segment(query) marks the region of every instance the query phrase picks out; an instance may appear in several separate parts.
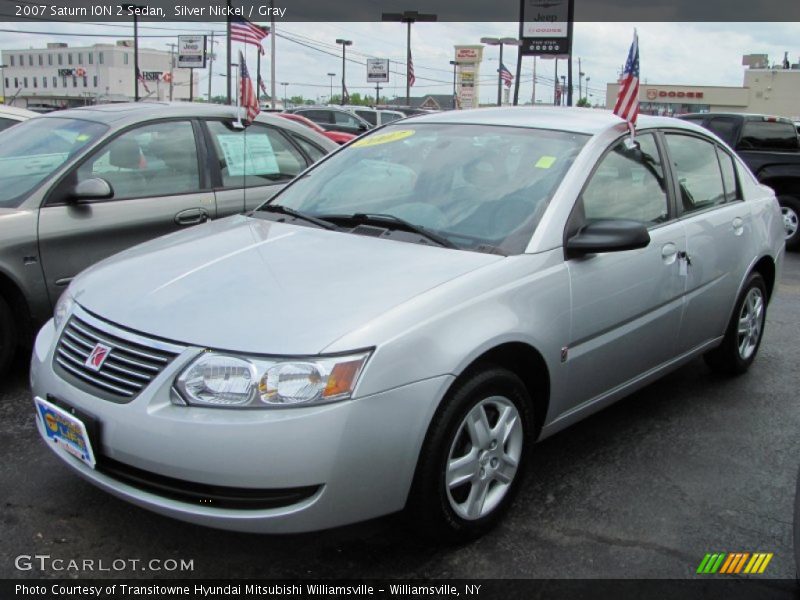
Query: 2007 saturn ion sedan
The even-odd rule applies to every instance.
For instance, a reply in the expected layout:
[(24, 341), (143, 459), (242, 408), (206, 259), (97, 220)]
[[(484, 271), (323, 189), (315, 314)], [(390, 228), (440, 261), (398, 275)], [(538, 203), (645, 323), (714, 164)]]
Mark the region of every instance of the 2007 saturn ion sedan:
[(40, 436), (67, 465), (99, 487), (140, 506), (190, 522), (240, 531), (297, 532), (336, 526), (406, 509), (418, 527), (441, 538), (461, 540), (479, 535), (496, 522), (511, 501), (534, 444), (702, 354), (712, 369), (736, 375), (748, 369), (759, 350), (768, 305), (784, 257), (782, 215), (772, 191), (762, 186), (723, 142), (698, 126), (668, 118), (641, 117), (633, 142), (624, 123), (609, 113), (578, 109), (523, 108), (443, 112), (393, 123), (368, 134), (317, 163), (253, 213), (223, 219), (139, 245), (89, 268), (72, 282), (36, 341), (31, 376)]

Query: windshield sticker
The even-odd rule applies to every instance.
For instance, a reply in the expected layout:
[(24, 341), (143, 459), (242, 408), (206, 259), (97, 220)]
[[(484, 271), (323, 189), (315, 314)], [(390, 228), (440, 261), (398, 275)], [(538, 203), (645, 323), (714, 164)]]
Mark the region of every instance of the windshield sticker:
[(280, 171), (268, 134), (246, 134), (246, 141), (244, 135), (238, 134), (225, 134), (216, 136), (223, 153), (229, 176), (260, 175), (276, 174)]
[(536, 168), (547, 169), (551, 168), (556, 161), (556, 157), (552, 156), (541, 156), (535, 165)]
[(89, 139), (89, 135), (85, 134), (79, 134), (76, 138), (77, 141), (82, 142), (86, 141)]
[(414, 135), (415, 131), (413, 130), (401, 130), (399, 131), (395, 131), (372, 135), (357, 141), (351, 145), (353, 147), (366, 147), (399, 141)]

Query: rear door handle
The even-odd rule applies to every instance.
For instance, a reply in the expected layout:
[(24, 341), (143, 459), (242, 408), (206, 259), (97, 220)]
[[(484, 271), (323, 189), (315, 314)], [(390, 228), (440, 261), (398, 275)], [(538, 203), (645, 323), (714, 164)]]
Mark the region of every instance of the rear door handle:
[(209, 218), (209, 214), (204, 208), (191, 208), (181, 211), (175, 215), (175, 223), (180, 226), (187, 226), (205, 223)]
[(744, 228), (744, 220), (740, 217), (735, 217), (732, 223), (733, 233), (738, 236), (742, 235)]

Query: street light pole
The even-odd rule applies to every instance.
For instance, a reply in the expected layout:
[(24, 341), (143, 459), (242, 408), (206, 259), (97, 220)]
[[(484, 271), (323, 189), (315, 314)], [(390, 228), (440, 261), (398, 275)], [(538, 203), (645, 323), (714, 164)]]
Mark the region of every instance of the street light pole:
[(281, 82), (281, 85), (284, 86), (284, 92), (283, 96), (284, 102), (283, 101), (284, 106), (284, 110), (286, 110), (287, 106), (287, 90), (289, 83), (287, 82)]
[(333, 78), (336, 74), (332, 72), (330, 72), (326, 74), (328, 75), (330, 79), (330, 89), (329, 102), (332, 98), (333, 92)]
[(173, 43), (168, 43), (164, 45), (170, 46), (170, 69), (169, 94), (169, 98), (170, 102), (173, 101), (173, 84), (174, 72), (175, 60), (174, 51), (177, 44)]
[(340, 39), (336, 39), (336, 43), (342, 46), (342, 93), (340, 105), (345, 105), (346, 82), (346, 47), (352, 45), (353, 41), (339, 38)]
[(503, 45), (521, 45), (521, 41), (514, 38), (508, 38), (482, 37), (480, 42), (489, 45), (499, 45), (499, 63), (498, 70), (497, 93), (497, 106), (502, 106), (502, 83), (501, 70), (503, 66)]
[(134, 99), (137, 103), (140, 99), (139, 90), (139, 77), (140, 73), (139, 69), (138, 42), (138, 9), (142, 7), (129, 3), (121, 6), (123, 9), (133, 13), (134, 39)]
[(430, 22), (437, 21), (438, 17), (434, 14), (425, 14), (414, 11), (406, 11), (402, 13), (382, 13), (382, 21), (387, 22), (401, 22), (407, 24), (407, 53), (406, 76), (406, 103), (410, 107), (410, 88), (411, 86), (410, 77), (412, 57), (411, 56), (411, 25), (417, 21)]
[(454, 111), (457, 107), (456, 104), (457, 91), (456, 80), (456, 69), (459, 61), (449, 61), (453, 68), (453, 91), (452, 106)]

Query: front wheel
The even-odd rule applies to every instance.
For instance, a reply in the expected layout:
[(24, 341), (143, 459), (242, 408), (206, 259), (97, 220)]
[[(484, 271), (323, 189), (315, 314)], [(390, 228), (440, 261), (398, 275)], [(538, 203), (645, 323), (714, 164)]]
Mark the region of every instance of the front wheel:
[(725, 374), (734, 375), (745, 373), (754, 360), (761, 343), (766, 318), (767, 296), (766, 286), (763, 277), (758, 273), (752, 273), (748, 278), (740, 295), (721, 345), (705, 355), (706, 362), (713, 370)]
[(785, 233), (785, 241), (787, 249), (795, 249), (800, 247), (800, 200), (790, 196), (779, 196), (778, 199), (780, 205)]
[(421, 452), (406, 512), (415, 527), (426, 536), (450, 542), (462, 542), (478, 537), (494, 526), (508, 507), (519, 484), (528, 448), (532, 441), (533, 417), (529, 395), (522, 381), (513, 373), (503, 368), (489, 367), (457, 383), (448, 394), (433, 420)]

